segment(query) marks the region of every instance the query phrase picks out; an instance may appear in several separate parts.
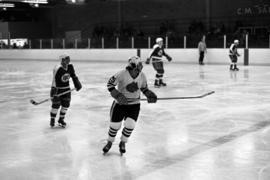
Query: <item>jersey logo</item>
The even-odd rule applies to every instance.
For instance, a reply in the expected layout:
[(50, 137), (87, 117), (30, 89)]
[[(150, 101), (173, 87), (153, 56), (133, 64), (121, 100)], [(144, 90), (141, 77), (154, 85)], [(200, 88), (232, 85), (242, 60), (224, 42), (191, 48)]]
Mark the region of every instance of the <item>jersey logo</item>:
[(127, 91), (132, 93), (137, 91), (139, 89), (138, 86), (137, 82), (133, 82), (129, 84), (126, 86)]
[(157, 54), (160, 56), (164, 55), (163, 54), (163, 51), (161, 50), (159, 50)]
[(65, 74), (61, 77), (62, 82), (68, 82), (70, 78), (70, 74), (67, 73)]

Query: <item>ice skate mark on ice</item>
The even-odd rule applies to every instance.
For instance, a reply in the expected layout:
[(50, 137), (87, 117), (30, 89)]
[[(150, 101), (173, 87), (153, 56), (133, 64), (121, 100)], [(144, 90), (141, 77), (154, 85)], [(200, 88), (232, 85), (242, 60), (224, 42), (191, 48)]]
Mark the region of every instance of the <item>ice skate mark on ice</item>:
[(203, 143), (198, 145), (194, 147), (181, 152), (172, 156), (166, 156), (166, 154), (151, 154), (151, 156), (155, 156), (156, 158), (151, 161), (147, 164), (139, 169), (131, 172), (128, 171), (121, 175), (121, 177), (114, 177), (116, 179), (122, 179), (120, 178), (129, 175), (130, 178), (130, 174), (135, 179), (142, 177), (148, 174), (150, 174), (156, 171), (178, 163), (186, 160), (194, 156), (222, 145), (237, 139), (248, 134), (259, 131), (269, 126), (270, 126), (270, 121), (261, 121), (248, 128), (236, 131), (224, 136), (219, 137), (208, 142)]
[(27, 101), (32, 97), (28, 96), (20, 97), (13, 96), (9, 96), (11, 97), (6, 97), (2, 99), (0, 99), (0, 103), (13, 102), (24, 100)]
[(156, 120), (159, 120), (163, 122), (166, 121), (174, 120), (175, 118), (175, 117), (171, 111), (163, 110), (161, 110), (161, 111), (157, 113)]
[(9, 102), (8, 100), (0, 100), (0, 103), (4, 103)]
[[(268, 179), (267, 176), (268, 178), (268, 173), (270, 170), (270, 163), (268, 163), (268, 164), (260, 169), (258, 173), (258, 180), (263, 180)], [(265, 178), (263, 175), (265, 171)]]
[(96, 110), (101, 111), (108, 110), (109, 109), (109, 105), (89, 105), (88, 108), (89, 109), (93, 111), (95, 110), (96, 112)]
[(264, 129), (261, 134), (260, 137), (260, 139), (264, 145), (269, 145), (270, 144), (269, 140), (270, 134), (270, 129), (268, 128), (269, 129)]

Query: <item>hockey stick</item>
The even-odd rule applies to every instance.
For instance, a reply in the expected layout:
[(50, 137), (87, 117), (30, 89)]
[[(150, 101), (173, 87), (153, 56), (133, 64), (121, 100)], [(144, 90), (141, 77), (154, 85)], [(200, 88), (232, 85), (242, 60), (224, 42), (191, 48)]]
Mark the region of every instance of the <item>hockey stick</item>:
[[(34, 101), (36, 100), (31, 99), (30, 102), (30, 103), (34, 105), (38, 105), (48, 101), (54, 98), (52, 97), (45, 99), (39, 102)], [(61, 96), (68, 93), (73, 91), (74, 90), (76, 89), (74, 87), (73, 89), (66, 91), (57, 95), (57, 97)]]
[[(198, 96), (193, 96), (179, 97), (169, 97), (161, 98), (157, 98), (157, 100), (169, 100), (184, 99), (191, 99), (202, 98), (212, 94), (216, 92), (214, 91), (212, 91)], [(141, 99), (139, 100), (146, 101), (147, 101), (147, 99)]]

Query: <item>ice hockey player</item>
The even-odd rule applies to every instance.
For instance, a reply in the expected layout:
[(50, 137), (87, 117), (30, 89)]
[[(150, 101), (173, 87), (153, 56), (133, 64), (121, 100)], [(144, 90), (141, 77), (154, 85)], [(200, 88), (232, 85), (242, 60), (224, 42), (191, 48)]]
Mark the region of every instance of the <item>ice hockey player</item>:
[(76, 76), (74, 68), (72, 64), (70, 64), (70, 57), (67, 55), (62, 55), (58, 58), (60, 58), (61, 64), (55, 66), (54, 70), (53, 71), (53, 77), (50, 95), (52, 97), (52, 104), (50, 114), (50, 126), (53, 127), (55, 126), (55, 119), (57, 115), (59, 109), (61, 106), (59, 118), (58, 122), (60, 126), (64, 127), (66, 126), (66, 122), (64, 120), (67, 111), (70, 105), (71, 98), (71, 94), (70, 92), (61, 96), (56, 96), (59, 94), (70, 90), (70, 88), (69, 79), (72, 78), (75, 87), (78, 92), (82, 87), (82, 86), (77, 76)]
[(163, 39), (159, 37), (157, 38), (156, 39), (156, 43), (153, 47), (153, 49), (151, 53), (150, 52), (150, 57), (146, 59), (146, 64), (149, 64), (151, 59), (153, 67), (156, 72), (154, 86), (155, 87), (159, 88), (161, 86), (166, 86), (166, 83), (163, 82), (164, 69), (163, 65), (162, 56), (165, 56), (169, 62), (173, 59), (166, 53), (165, 53), (163, 45)]
[(111, 77), (107, 83), (107, 87), (110, 94), (114, 99), (110, 111), (110, 123), (109, 127), (107, 143), (103, 149), (104, 154), (109, 151), (115, 138), (123, 123), (123, 128), (121, 138), (119, 145), (119, 150), (121, 154), (126, 153), (125, 145), (133, 131), (139, 115), (140, 109), (140, 97), (141, 91), (147, 98), (148, 103), (156, 103), (157, 97), (155, 93), (148, 89), (146, 76), (142, 71), (143, 66), (140, 57), (136, 56), (128, 58), (128, 64), (125, 69), (120, 71)]
[(204, 65), (204, 62), (203, 62), (205, 54), (207, 53), (207, 48), (205, 40), (205, 36), (203, 36), (201, 40), (200, 40), (198, 44), (199, 58), (199, 65)]
[(238, 71), (239, 69), (237, 68), (237, 64), (238, 56), (240, 56), (240, 55), (237, 50), (237, 48), (239, 44), (239, 40), (235, 39), (237, 40), (234, 40), (234, 43), (232, 43), (229, 49), (229, 55), (231, 62), (230, 66), (230, 70), (234, 71)]

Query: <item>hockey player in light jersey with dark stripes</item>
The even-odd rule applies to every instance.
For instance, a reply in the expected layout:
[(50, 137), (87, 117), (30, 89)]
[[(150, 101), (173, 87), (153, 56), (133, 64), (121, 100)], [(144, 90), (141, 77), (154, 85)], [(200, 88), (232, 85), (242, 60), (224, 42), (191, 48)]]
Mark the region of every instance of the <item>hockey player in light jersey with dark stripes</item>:
[(114, 99), (110, 112), (110, 125), (108, 135), (107, 144), (103, 147), (103, 152), (106, 153), (109, 151), (114, 141), (118, 131), (122, 127), (122, 122), (124, 119), (124, 126), (122, 131), (121, 140), (119, 144), (119, 150), (121, 154), (126, 153), (125, 145), (133, 131), (139, 115), (140, 107), (140, 100), (141, 92), (147, 97), (148, 103), (154, 103), (157, 101), (157, 97), (155, 93), (148, 89), (146, 77), (142, 70), (143, 66), (140, 57), (134, 56), (129, 58), (127, 67), (123, 70), (120, 71), (111, 77), (108, 82), (107, 85), (108, 90)]

